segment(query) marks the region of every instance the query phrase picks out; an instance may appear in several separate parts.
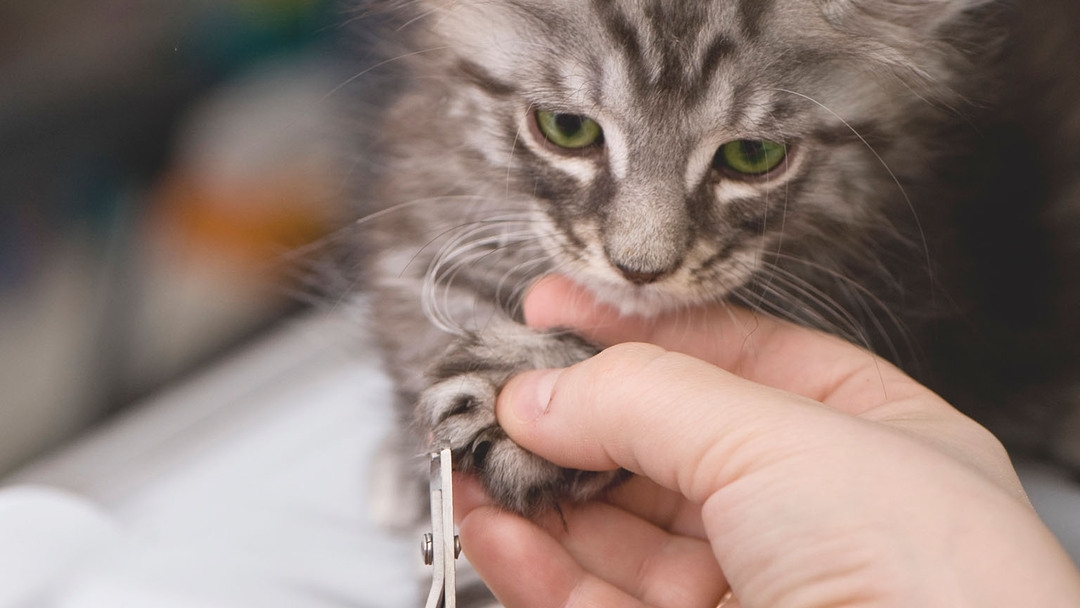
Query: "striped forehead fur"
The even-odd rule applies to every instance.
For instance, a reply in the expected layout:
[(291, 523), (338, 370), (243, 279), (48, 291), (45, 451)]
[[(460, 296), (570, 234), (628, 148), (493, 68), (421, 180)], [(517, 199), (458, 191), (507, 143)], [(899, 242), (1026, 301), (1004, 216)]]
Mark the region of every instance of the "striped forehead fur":
[[(780, 123), (793, 108), (814, 106), (808, 96), (853, 121), (874, 110), (880, 99), (912, 93), (928, 101), (939, 97), (946, 106), (955, 92), (946, 60), (961, 53), (942, 51), (943, 42), (925, 43), (930, 34), (866, 36), (872, 27), (900, 30), (910, 27), (916, 14), (939, 20), (978, 3), (974, 0), (747, 0), (728, 2), (700, 2), (628, 0), (425, 0), (411, 5), (422, 9), (409, 25), (418, 25), (428, 50), (415, 62), (438, 78), (455, 71), (488, 95), (505, 98), (526, 96), (529, 103), (557, 111), (595, 115), (610, 110), (632, 109), (632, 129), (677, 121), (702, 125), (722, 118), (732, 132), (746, 127), (761, 129), (760, 114)], [(799, 88), (800, 97), (785, 90), (803, 82), (822, 85)], [(843, 81), (853, 71), (861, 74)]]

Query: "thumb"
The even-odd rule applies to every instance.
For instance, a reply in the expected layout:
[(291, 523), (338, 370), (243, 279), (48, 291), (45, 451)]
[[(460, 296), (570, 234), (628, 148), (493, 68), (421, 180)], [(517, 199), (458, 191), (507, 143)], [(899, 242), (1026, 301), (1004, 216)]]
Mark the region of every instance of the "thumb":
[(743, 474), (747, 465), (807, 450), (831, 434), (820, 429), (834, 429), (838, 419), (851, 420), (808, 399), (754, 383), (692, 357), (651, 345), (630, 342), (612, 347), (593, 358), (566, 369), (528, 372), (513, 378), (501, 392), (497, 406), (498, 421), (515, 443), (563, 467), (590, 470), (624, 468), (648, 478), (698, 503), (730, 481), (735, 474)]

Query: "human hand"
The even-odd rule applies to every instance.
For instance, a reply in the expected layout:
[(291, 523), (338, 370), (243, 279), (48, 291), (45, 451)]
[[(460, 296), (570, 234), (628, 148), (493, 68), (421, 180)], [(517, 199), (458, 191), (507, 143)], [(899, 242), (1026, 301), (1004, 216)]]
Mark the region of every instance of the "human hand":
[(461, 540), (467, 556), (506, 606), (715, 606), (730, 587), (736, 597), (726, 606), (1080, 606), (1080, 578), (1069, 559), (1031, 509), (1003, 448), (989, 433), (891, 365), (837, 339), (722, 305), (645, 320), (622, 318), (564, 279), (544, 279), (526, 300), (526, 318), (535, 328), (568, 327), (599, 344), (617, 344), (594, 358), (567, 369), (524, 373), (510, 382), (499, 397), (499, 423), (520, 445), (562, 466), (593, 470), (628, 469), (641, 476), (614, 491), (607, 501), (565, 506), (561, 514), (532, 523), (491, 507), (477, 486), (465, 480), (458, 492)]

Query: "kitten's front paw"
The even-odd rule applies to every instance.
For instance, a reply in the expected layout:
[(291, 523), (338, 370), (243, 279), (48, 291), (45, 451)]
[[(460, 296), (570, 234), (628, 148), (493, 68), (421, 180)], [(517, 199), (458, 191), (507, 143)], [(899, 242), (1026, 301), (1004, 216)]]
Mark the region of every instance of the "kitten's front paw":
[(456, 454), (463, 448), (477, 442), (485, 430), (496, 425), (494, 408), (498, 390), (502, 383), (483, 373), (471, 373), (451, 377), (431, 386), (420, 395), (419, 409), (423, 426), (432, 430), (431, 439), (435, 445), (449, 445)]
[(524, 450), (512, 442), (496, 422), (494, 407), (499, 388), (505, 383), (506, 373), (496, 377), (483, 373), (469, 373), (449, 378), (432, 386), (421, 395), (420, 411), (428, 428), (432, 429), (432, 440), (435, 445), (449, 445), (453, 453), (455, 469), (476, 475), (496, 502), (506, 509), (526, 515), (533, 515), (556, 506), (559, 500), (585, 501), (592, 498), (630, 475), (626, 471), (603, 472), (578, 471), (559, 467)]

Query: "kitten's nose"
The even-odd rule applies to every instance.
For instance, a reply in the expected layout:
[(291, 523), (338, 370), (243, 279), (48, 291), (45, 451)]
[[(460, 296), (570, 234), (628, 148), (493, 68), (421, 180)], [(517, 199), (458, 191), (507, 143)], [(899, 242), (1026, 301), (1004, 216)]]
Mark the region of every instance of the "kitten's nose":
[(625, 278), (632, 283), (639, 285), (651, 284), (663, 277), (668, 272), (664, 271), (647, 271), (635, 270), (619, 264), (615, 264), (616, 267)]

